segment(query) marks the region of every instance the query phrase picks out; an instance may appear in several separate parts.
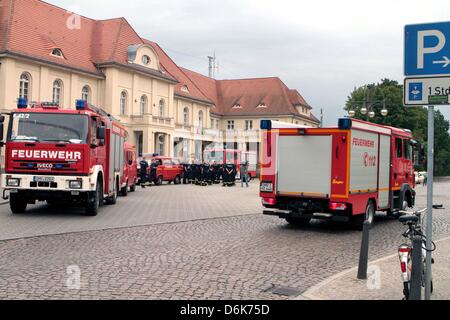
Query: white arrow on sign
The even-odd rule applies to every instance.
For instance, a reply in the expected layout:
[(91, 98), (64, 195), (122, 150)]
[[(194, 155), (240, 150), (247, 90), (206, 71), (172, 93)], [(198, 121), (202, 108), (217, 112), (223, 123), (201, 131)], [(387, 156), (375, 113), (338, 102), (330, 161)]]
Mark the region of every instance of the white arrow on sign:
[(450, 65), (450, 60), (447, 56), (443, 56), (443, 60), (433, 61), (433, 64), (443, 64), (443, 66), (441, 67), (445, 68)]

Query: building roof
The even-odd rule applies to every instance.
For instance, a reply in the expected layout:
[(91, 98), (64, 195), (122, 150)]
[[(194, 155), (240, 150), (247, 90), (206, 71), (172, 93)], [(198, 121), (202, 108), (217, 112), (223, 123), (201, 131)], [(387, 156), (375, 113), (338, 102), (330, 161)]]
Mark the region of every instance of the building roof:
[[(97, 65), (112, 62), (124, 65), (128, 65), (128, 45), (145, 44), (126, 19), (120, 18), (105, 20), (95, 20), (74, 14), (64, 9), (39, 0), (2, 0), (0, 8), (0, 53), (14, 54), (28, 57), (65, 67), (102, 76), (102, 72)], [(60, 49), (65, 57), (57, 57), (50, 54), (53, 49)], [(172, 77), (159, 72), (158, 77), (173, 81)]]
[[(158, 44), (149, 40), (142, 40), (147, 44), (151, 46), (155, 50), (159, 57), (161, 66), (176, 79), (178, 82), (175, 87), (175, 94), (190, 99), (209, 104), (215, 103), (209, 99), (202, 92), (197, 86), (185, 73), (182, 68), (176, 65), (174, 61), (170, 58)], [(183, 86), (186, 90), (183, 90)]]
[[(104, 20), (95, 20), (74, 14), (64, 9), (39, 0), (0, 0), (0, 54), (8, 54), (17, 55), (103, 77), (101, 66), (114, 65), (127, 68), (175, 83), (175, 95), (211, 105), (211, 113), (220, 116), (235, 116), (294, 115), (318, 122), (314, 116), (308, 117), (298, 111), (297, 106), (311, 108), (298, 91), (289, 89), (278, 77), (249, 79), (215, 80), (190, 70), (178, 66), (157, 43), (141, 38), (125, 18), (119, 18)], [(160, 70), (151, 69), (128, 63), (128, 47), (132, 45), (149, 45), (157, 52), (160, 62)], [(53, 49), (60, 49), (65, 57), (57, 57), (50, 54)]]
[(314, 122), (319, 122), (317, 118), (312, 115), (308, 116), (300, 113), (296, 107), (300, 106), (312, 109), (309, 105), (297, 90), (291, 90), (277, 77), (245, 79), (221, 80), (216, 80), (187, 69), (181, 68), (198, 86), (204, 95), (210, 100), (214, 102), (214, 108), (210, 109), (213, 114), (224, 116), (253, 116), (276, 115), (293, 115), (305, 118)]

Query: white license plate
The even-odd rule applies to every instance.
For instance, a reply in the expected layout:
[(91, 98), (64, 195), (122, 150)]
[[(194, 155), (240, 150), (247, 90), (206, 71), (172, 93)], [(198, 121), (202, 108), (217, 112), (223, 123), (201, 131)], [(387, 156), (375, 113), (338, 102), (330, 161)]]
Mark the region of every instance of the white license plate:
[(35, 176), (33, 179), (34, 182), (54, 182), (55, 180), (55, 178), (53, 177), (45, 177)]

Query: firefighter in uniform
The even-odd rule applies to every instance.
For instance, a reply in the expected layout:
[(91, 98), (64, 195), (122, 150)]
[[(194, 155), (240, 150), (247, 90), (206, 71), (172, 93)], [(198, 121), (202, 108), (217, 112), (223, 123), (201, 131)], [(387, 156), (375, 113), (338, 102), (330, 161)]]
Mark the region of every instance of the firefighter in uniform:
[(207, 163), (205, 162), (204, 162), (200, 165), (201, 169), (201, 181), (200, 185), (202, 186), (206, 186), (207, 185), (208, 175), (209, 167)]
[(140, 160), (140, 184), (142, 188), (145, 188), (146, 184), (148, 180), (148, 174), (147, 176), (148, 170), (148, 163), (146, 160), (142, 160), (141, 162)]
[(224, 166), (223, 181), (223, 186), (232, 186), (235, 184), (235, 180), (236, 170), (235, 165), (230, 163), (228, 163)]
[(160, 164), (160, 160), (155, 160), (157, 161), (152, 161), (150, 168), (150, 182), (156, 183), (157, 177), (157, 169)]
[(197, 161), (193, 164), (192, 168), (193, 174), (193, 182), (195, 185), (199, 185), (200, 184), (201, 174), (201, 170), (200, 166)]
[(191, 172), (191, 165), (187, 163), (184, 163), (183, 166), (183, 184), (187, 184), (190, 183), (191, 177), (190, 178)]
[(211, 184), (215, 184), (217, 183), (218, 175), (218, 166), (216, 162), (214, 160), (211, 166)]
[(211, 168), (210, 164), (206, 161), (205, 161), (203, 165), (203, 186), (206, 186), (210, 184), (211, 174), (210, 170)]
[(219, 184), (222, 180), (223, 182), (224, 171), (224, 167), (223, 162), (220, 162), (218, 165), (218, 171), (217, 178)]

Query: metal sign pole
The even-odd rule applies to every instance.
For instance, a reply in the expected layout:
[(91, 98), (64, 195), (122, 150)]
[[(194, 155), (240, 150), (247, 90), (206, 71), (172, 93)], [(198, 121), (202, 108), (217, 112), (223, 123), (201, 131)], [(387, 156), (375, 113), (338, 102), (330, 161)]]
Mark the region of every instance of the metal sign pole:
[(435, 113), (434, 110), (434, 106), (428, 106), (428, 148), (427, 173), (428, 177), (427, 182), (427, 205), (426, 230), (426, 245), (427, 251), (426, 255), (425, 296), (425, 300), (430, 300), (431, 296), (431, 286), (432, 272), (431, 268), (432, 264), (432, 251), (431, 253), (432, 245), (432, 231), (433, 225), (432, 221), (433, 209), (433, 191), (434, 169), (434, 117)]

